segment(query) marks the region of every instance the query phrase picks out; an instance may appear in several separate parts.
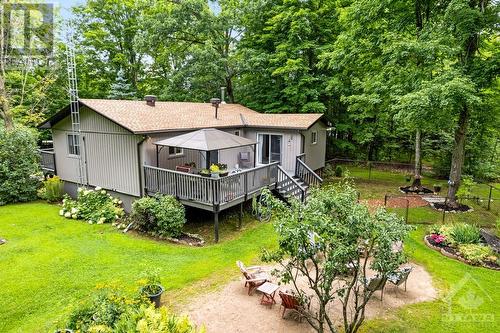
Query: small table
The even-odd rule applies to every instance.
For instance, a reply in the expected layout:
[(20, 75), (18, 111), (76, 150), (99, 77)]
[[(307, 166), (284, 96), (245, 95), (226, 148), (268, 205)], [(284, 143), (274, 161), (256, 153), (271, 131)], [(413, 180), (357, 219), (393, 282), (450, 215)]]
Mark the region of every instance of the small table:
[(279, 288), (279, 286), (275, 284), (268, 282), (266, 282), (257, 288), (258, 291), (262, 292), (262, 297), (260, 303), (260, 304), (265, 305), (269, 305), (271, 308), (273, 304), (277, 304), (274, 298), (276, 292)]

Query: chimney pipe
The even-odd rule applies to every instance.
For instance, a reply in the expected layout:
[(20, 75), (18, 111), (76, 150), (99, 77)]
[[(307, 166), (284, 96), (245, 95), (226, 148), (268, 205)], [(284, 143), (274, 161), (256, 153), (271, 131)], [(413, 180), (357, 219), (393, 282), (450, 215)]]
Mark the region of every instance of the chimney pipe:
[(146, 95), (145, 98), (146, 104), (153, 107), (155, 106), (155, 104), (157, 97), (153, 95)]
[(225, 99), (225, 93), (226, 87), (221, 87), (221, 102), (222, 104), (226, 104)]

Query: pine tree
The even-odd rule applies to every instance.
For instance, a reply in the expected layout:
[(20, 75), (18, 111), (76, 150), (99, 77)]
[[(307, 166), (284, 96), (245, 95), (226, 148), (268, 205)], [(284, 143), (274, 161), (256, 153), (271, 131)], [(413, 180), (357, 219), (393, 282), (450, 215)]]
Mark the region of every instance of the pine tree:
[(114, 83), (111, 85), (111, 89), (108, 97), (111, 99), (126, 100), (130, 100), (135, 98), (136, 94), (130, 83), (128, 83), (125, 77), (125, 72), (121, 68), (118, 73)]

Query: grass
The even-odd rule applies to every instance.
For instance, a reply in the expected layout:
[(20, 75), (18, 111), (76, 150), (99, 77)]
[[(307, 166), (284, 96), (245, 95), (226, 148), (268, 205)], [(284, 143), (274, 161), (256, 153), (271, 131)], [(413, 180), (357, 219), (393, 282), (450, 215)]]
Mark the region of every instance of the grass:
[(419, 227), (412, 235), (406, 246), (412, 260), (424, 266), (432, 276), (434, 285), (440, 290), (440, 299), (432, 302), (427, 302), (410, 305), (389, 314), (386, 318), (372, 320), (365, 323), (361, 332), (435, 332), (439, 331), (446, 332), (494, 332), (500, 330), (500, 309), (497, 305), (500, 301), (500, 295), (498, 291), (499, 279), (499, 272), (483, 268), (469, 266), (457, 261), (443, 256), (439, 253), (426, 247), (422, 241), (425, 231), (425, 227)]
[(166, 288), (168, 303), (175, 303), (187, 295), (196, 293), (196, 286), (201, 283), (210, 284), (212, 279), (221, 284), (235, 275), (234, 262), (239, 259), (249, 263), (255, 260), (262, 247), (272, 247), (276, 242), (272, 226), (268, 224), (251, 223), (249, 218), (245, 218), (244, 231), (237, 233), (221, 233), (222, 243), (198, 248), (175, 245), (121, 233), (108, 225), (90, 225), (77, 221), (67, 220), (58, 216), (59, 207), (39, 202), (25, 204), (11, 205), (0, 207), (0, 235), (9, 241), (0, 247), (1, 286), (0, 291), (0, 332), (48, 332), (55, 328), (78, 301), (89, 296), (96, 285), (110, 283), (134, 289), (141, 273), (155, 267), (160, 268), (162, 281)]
[[(0, 332), (46, 332), (54, 330), (80, 300), (88, 298), (97, 284), (116, 284), (135, 291), (141, 273), (155, 267), (160, 269), (163, 283), (166, 288), (166, 303), (182, 311), (182, 303), (193, 296), (212, 288), (220, 287), (237, 274), (234, 263), (238, 258), (249, 263), (256, 260), (262, 247), (276, 247), (276, 237), (270, 224), (258, 224), (248, 215), (244, 216), (242, 229), (237, 228), (237, 214), (230, 211), (222, 215), (220, 226), (221, 243), (213, 245), (213, 225), (206, 222), (211, 216), (188, 211), (190, 223), (185, 226), (187, 231), (200, 234), (208, 240), (208, 245), (202, 248), (185, 247), (119, 232), (108, 225), (89, 225), (81, 222), (64, 219), (58, 216), (59, 207), (40, 202), (0, 207), (0, 236), (9, 241), (0, 247)], [(498, 290), (498, 272), (482, 268), (472, 267), (446, 257), (426, 247), (422, 241), (426, 226), (419, 226), (406, 244), (412, 260), (424, 266), (432, 276), (435, 287), (440, 291), (440, 300), (411, 305), (392, 311), (382, 318), (369, 321), (363, 327), (362, 332), (475, 332), (499, 330), (497, 305), (500, 301)], [(371, 198), (382, 199), (386, 193), (400, 194), (396, 188), (406, 183), (404, 174), (372, 169), (372, 179), (368, 181), (368, 170), (360, 168), (349, 168), (363, 199)], [(447, 221), (472, 221), (485, 226), (492, 226), (498, 218), (498, 205), (488, 212), (478, 204), (473, 213), (446, 215)], [(427, 207), (410, 209), (409, 222), (427, 224), (441, 221), (442, 214)], [(464, 277), (470, 279), (451, 299), (452, 314), (462, 316), (463, 320), (447, 320), (449, 307), (445, 300)], [(472, 321), (472, 315), (492, 314), (494, 321)], [(426, 176), (423, 184), (431, 187), (436, 180)], [(404, 209), (394, 209), (400, 214), (404, 214)], [(484, 193), (484, 188), (480, 188), (477, 193)]]

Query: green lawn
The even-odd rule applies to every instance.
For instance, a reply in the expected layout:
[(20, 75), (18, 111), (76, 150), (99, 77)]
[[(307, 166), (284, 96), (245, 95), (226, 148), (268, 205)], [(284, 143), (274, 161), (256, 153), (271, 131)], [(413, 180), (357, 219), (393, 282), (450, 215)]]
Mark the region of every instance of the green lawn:
[(206, 287), (210, 280), (222, 283), (237, 273), (234, 262), (239, 259), (249, 262), (254, 261), (263, 246), (268, 247), (275, 245), (275, 237), (271, 224), (247, 224), (243, 231), (226, 239), (222, 233), (222, 243), (198, 248), (179, 246), (123, 234), (108, 225), (92, 225), (59, 217), (57, 206), (38, 202), (0, 207), (0, 236), (9, 242), (0, 246), (0, 332), (51, 332), (56, 323), (64, 318), (72, 305), (88, 296), (97, 284), (106, 283), (118, 284), (127, 288), (137, 288), (136, 282), (140, 274), (152, 267), (158, 267), (161, 271), (161, 276), (167, 291), (165, 298), (169, 304), (176, 302), (189, 293), (196, 292), (196, 286), (201, 280)]

